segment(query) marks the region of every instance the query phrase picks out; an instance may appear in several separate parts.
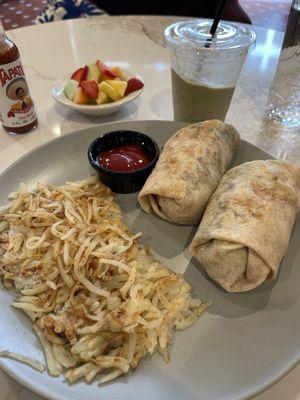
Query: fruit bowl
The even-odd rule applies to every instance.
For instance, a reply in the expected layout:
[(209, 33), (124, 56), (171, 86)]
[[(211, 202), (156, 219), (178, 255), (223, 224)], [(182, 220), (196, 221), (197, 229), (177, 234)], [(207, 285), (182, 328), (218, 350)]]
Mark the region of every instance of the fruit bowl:
[(59, 103), (88, 115), (107, 115), (115, 112), (136, 98), (141, 94), (144, 85), (142, 80), (131, 72), (124, 70), (117, 66), (113, 67), (109, 67), (98, 59), (97, 61), (76, 70), (70, 77), (70, 79), (58, 84), (51, 89), (51, 95)]
[(123, 107), (138, 97), (142, 93), (143, 89), (138, 90), (128, 95), (122, 99), (109, 103), (101, 105), (85, 105), (77, 104), (67, 99), (64, 93), (64, 84), (56, 86), (51, 89), (51, 95), (57, 102), (75, 110), (77, 110), (83, 113), (88, 115), (101, 116), (108, 115), (116, 112)]

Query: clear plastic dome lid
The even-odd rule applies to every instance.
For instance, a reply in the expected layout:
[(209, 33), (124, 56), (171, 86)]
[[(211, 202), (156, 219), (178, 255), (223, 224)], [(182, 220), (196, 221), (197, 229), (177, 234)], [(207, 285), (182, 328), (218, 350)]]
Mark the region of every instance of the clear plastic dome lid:
[(238, 49), (248, 47), (255, 42), (256, 37), (255, 32), (241, 24), (222, 21), (219, 24), (215, 34), (213, 37), (209, 32), (213, 22), (213, 20), (203, 19), (196, 19), (194, 20), (184, 21), (175, 23), (166, 28), (165, 33), (165, 38), (167, 45), (176, 46), (177, 45), (212, 50), (223, 51), (223, 50)]

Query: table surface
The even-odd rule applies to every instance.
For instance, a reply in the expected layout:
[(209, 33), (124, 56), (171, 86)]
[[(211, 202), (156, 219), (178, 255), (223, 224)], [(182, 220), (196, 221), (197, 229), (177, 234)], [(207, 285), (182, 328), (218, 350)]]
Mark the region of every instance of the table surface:
[[(32, 96), (35, 102), (39, 120), (39, 128), (28, 135), (10, 136), (0, 129), (0, 173), (20, 157), (44, 142), (77, 130), (107, 122), (122, 120), (172, 120), (171, 80), (168, 54), (163, 45), (163, 31), (166, 26), (183, 18), (173, 17), (151, 17), (139, 16), (113, 17), (102, 16), (86, 19), (70, 20), (17, 29), (8, 32), (8, 36), (18, 45), (21, 54)], [(275, 72), (283, 37), (282, 33), (253, 26), (257, 36), (256, 47), (250, 52), (242, 70), (226, 120), (237, 128), (243, 138), (279, 158), (298, 163), (297, 155), (300, 149), (300, 132), (287, 131), (265, 119), (264, 112), (269, 91)], [(90, 117), (68, 109), (54, 102), (50, 95), (51, 87), (67, 78), (76, 67), (99, 58), (110, 61), (135, 72), (143, 78), (145, 85), (143, 95), (112, 116), (102, 117)], [(256, 397), (255, 400), (300, 400), (300, 365), (270, 388)], [(1, 400), (43, 400), (36, 395), (0, 371)]]

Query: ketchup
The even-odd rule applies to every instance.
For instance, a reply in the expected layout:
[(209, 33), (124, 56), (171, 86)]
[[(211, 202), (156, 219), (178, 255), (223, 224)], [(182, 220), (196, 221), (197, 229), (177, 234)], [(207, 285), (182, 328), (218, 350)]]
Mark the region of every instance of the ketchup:
[(21, 65), (20, 55), (17, 47), (5, 34), (2, 24), (0, 23), (0, 119), (5, 130), (11, 133), (17, 134), (29, 132), (37, 127), (38, 122), (33, 103), (31, 99), (22, 64)]
[(150, 163), (151, 161), (141, 146), (133, 144), (128, 144), (123, 146), (114, 148), (106, 151), (101, 152), (97, 157), (97, 160), (100, 166), (114, 171), (126, 172), (130, 172), (135, 171), (144, 167)]

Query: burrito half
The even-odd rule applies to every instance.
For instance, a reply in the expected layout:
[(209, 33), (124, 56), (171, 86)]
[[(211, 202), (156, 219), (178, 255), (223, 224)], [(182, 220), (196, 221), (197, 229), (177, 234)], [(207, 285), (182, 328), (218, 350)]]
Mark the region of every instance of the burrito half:
[(294, 165), (275, 160), (253, 161), (238, 166), (227, 172), (221, 180), (219, 185), (208, 204), (197, 232), (190, 246), (190, 252), (199, 262), (211, 278), (217, 282), (225, 289), (230, 292), (241, 292), (250, 290), (258, 286), (267, 279), (275, 279), (280, 263), (287, 249), (297, 212), (299, 208), (300, 168)]
[(164, 219), (181, 224), (198, 224), (206, 206), (208, 199), (216, 188), (221, 178), (239, 147), (239, 134), (232, 126), (217, 120), (211, 120), (186, 126), (173, 135), (166, 143), (155, 168), (145, 183), (139, 195), (139, 203), (146, 213), (153, 213)]

